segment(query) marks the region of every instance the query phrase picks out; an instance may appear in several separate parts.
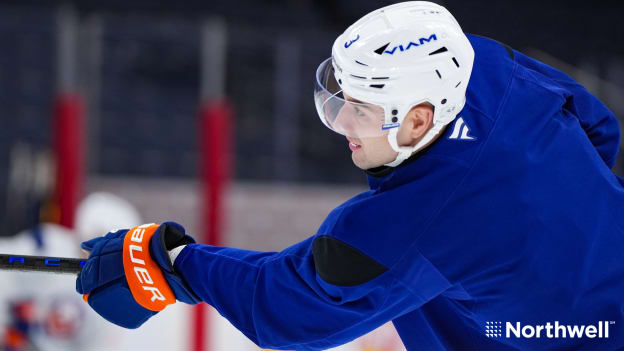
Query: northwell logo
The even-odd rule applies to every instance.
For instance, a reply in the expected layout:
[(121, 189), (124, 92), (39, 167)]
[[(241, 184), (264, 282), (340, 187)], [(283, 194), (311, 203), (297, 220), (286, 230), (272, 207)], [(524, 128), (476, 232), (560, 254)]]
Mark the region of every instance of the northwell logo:
[(613, 321), (600, 321), (594, 324), (588, 325), (575, 325), (559, 324), (559, 320), (553, 323), (549, 322), (539, 325), (523, 325), (519, 322), (512, 323), (506, 321), (504, 325), (501, 321), (488, 321), (485, 325), (485, 335), (490, 338), (500, 338), (498, 337), (513, 338), (581, 338), (585, 337), (590, 338), (609, 338), (609, 327), (616, 323)]

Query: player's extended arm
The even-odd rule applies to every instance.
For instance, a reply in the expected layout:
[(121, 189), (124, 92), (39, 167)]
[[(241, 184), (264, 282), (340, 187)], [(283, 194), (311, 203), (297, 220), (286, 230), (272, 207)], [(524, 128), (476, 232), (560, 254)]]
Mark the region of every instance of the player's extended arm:
[[(84, 248), (92, 250), (91, 255), (77, 280), (77, 291), (82, 294), (89, 294), (87, 300), (93, 309), (111, 322), (130, 328), (138, 327), (157, 312), (177, 299), (189, 303), (195, 303), (202, 300), (212, 305), (238, 329), (261, 347), (277, 349), (324, 349), (343, 344), (397, 317), (418, 307), (448, 288), (448, 283), (427, 260), (416, 252), (411, 252), (387, 268), (362, 252), (330, 235), (317, 235), (280, 252), (258, 252), (238, 249), (195, 244), (177, 223), (168, 222), (160, 226), (153, 225), (115, 232), (82, 244)], [(152, 238), (142, 234), (144, 229), (151, 229)], [(170, 264), (169, 255), (173, 256), (174, 266)]]
[(432, 268), (427, 260), (417, 255), (408, 257), (406, 261), (411, 267), (409, 273), (404, 274), (393, 268), (385, 267), (351, 246), (329, 235), (317, 235), (277, 253), (269, 253), (194, 244), (187, 246), (175, 260), (174, 267), (199, 297), (213, 306), (236, 327), (254, 342), (262, 347), (276, 349), (324, 349), (340, 345), (372, 330), (386, 322), (420, 306), (439, 293), (446, 282)]
[(516, 51), (515, 56), (518, 63), (533, 70), (542, 74), (556, 82), (572, 94), (568, 101), (566, 108), (578, 118), (582, 127), (605, 163), (611, 168), (615, 165), (616, 157), (619, 150), (620, 135), (618, 122), (616, 117), (603, 103), (590, 93), (581, 85), (564, 73), (540, 62), (526, 56)]

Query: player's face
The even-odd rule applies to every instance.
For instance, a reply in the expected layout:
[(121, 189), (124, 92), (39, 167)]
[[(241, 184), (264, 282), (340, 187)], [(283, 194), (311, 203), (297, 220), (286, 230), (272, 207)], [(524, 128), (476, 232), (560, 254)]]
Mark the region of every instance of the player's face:
[[(387, 163), (394, 161), (398, 153), (394, 151), (388, 142), (387, 136), (383, 135), (384, 136), (372, 137), (347, 137), (349, 147), (352, 152), (352, 160), (357, 167), (363, 169), (363, 170), (381, 166)], [(345, 99), (354, 102), (359, 102), (348, 95), (343, 92)], [(346, 105), (342, 108), (351, 108), (350, 106)]]

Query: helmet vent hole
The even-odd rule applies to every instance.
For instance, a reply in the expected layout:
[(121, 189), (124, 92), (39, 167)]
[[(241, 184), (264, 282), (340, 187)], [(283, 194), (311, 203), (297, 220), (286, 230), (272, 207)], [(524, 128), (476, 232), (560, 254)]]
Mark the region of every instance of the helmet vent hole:
[(389, 79), (389, 77), (372, 77), (373, 80), (385, 80)]
[(457, 83), (455, 87), (456, 89), (461, 83), (461, 81)]
[(441, 72), (440, 74), (439, 70), (436, 69), (435, 71), (439, 78), (442, 79)]
[(449, 50), (445, 47), (442, 47), (438, 49), (430, 53), (429, 52), (429, 57), (430, 56), (446, 52)]
[(351, 74), (352, 77), (360, 79), (366, 79), (366, 77), (360, 76), (355, 75)]
[(458, 62), (454, 56), (452, 59), (456, 66), (459, 68), (460, 66)]
[(382, 88), (386, 85), (384, 84), (373, 84), (369, 85), (370, 87), (375, 88), (381, 89)]
[(395, 123), (399, 120), (398, 119), (397, 117), (392, 117), (392, 122)]
[(398, 114), (398, 110), (396, 109), (394, 109), (391, 111), (392, 115), (397, 115)]
[(342, 80), (340, 79), (338, 79), (338, 83), (341, 85), (342, 84)]
[(359, 61), (355, 60), (355, 62), (359, 64), (364, 66), (368, 66), (368, 65)]
[(447, 99), (442, 99), (441, 104), (445, 104), (447, 101)]

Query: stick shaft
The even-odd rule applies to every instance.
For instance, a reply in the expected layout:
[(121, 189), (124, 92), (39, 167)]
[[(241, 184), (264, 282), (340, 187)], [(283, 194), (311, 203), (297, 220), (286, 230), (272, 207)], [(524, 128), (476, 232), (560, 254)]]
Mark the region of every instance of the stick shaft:
[(86, 259), (39, 256), (16, 255), (10, 254), (0, 254), (0, 270), (22, 271), (41, 272), (45, 272), (65, 274), (76, 274), (80, 273), (82, 266), (86, 263)]

